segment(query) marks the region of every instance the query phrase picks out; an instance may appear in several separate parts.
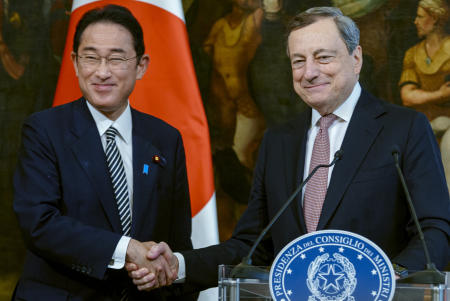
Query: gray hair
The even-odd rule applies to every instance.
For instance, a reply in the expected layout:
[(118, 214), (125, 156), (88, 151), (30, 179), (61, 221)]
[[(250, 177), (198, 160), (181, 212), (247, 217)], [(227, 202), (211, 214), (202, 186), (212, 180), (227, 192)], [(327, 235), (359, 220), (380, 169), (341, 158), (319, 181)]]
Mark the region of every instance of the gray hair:
[[(344, 16), (340, 9), (333, 7), (314, 7), (298, 14), (292, 18), (287, 27), (286, 42), (291, 32), (314, 23), (321, 19), (332, 18), (336, 25), (341, 37), (346, 45), (349, 54), (352, 54), (355, 49), (359, 44), (360, 32), (356, 24), (351, 18)], [(287, 47), (288, 53), (289, 55), (289, 51)]]

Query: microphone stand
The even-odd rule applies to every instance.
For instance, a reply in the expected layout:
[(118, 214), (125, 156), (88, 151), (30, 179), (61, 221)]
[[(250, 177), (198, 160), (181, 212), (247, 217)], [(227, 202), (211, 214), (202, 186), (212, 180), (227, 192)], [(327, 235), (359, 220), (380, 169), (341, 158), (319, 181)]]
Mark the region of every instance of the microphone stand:
[(395, 162), (396, 169), (402, 184), (412, 217), (415, 223), (425, 254), (427, 264), (426, 265), (426, 270), (416, 272), (406, 277), (397, 280), (398, 283), (421, 284), (435, 284), (433, 285), (445, 284), (445, 275), (436, 268), (434, 263), (430, 259), (428, 248), (420, 225), (418, 219), (413, 203), (402, 172), (400, 168), (399, 161), (399, 151), (395, 148), (392, 152)]
[(298, 194), (312, 177), (316, 172), (320, 168), (328, 168), (332, 166), (339, 160), (342, 158), (343, 152), (342, 150), (338, 150), (334, 155), (333, 161), (329, 164), (325, 164), (317, 165), (311, 172), (308, 176), (298, 187), (291, 195), (288, 199), (275, 215), (270, 222), (262, 231), (254, 243), (247, 256), (243, 258), (242, 262), (233, 268), (231, 272), (231, 278), (246, 278), (257, 279), (265, 281), (268, 281), (269, 277), (269, 272), (265, 270), (252, 265), (252, 261), (251, 257), (259, 244), (268, 231), (292, 202)]

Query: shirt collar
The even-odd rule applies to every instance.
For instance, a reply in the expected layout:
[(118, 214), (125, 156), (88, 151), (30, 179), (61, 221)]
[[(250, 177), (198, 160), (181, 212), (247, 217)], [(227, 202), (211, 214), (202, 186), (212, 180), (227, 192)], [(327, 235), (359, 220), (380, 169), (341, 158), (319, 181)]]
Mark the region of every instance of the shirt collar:
[(110, 126), (114, 126), (118, 131), (120, 136), (124, 141), (127, 144), (131, 143), (132, 129), (132, 123), (131, 110), (128, 102), (127, 106), (122, 114), (114, 121), (109, 119), (99, 111), (87, 101), (86, 101), (88, 108), (92, 115), (100, 135), (101, 136), (105, 135), (104, 134)]
[[(358, 81), (354, 87), (350, 96), (332, 113), (340, 119), (346, 121), (344, 122), (349, 122), (354, 110), (354, 109), (361, 94), (361, 87)], [(311, 123), (311, 127), (315, 126), (321, 117), (320, 113), (316, 109), (312, 109)]]

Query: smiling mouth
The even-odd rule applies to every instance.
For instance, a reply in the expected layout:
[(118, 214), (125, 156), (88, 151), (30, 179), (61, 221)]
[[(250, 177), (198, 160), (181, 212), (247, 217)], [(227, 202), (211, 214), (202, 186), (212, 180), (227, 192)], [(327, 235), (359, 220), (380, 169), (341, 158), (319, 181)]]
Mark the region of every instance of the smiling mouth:
[(325, 86), (326, 85), (328, 84), (326, 83), (320, 83), (322, 84), (318, 84), (305, 86), (303, 87), (308, 90), (317, 88), (321, 88)]
[(96, 83), (92, 84), (96, 90), (101, 90), (99, 91), (105, 90), (109, 90), (115, 85), (113, 84)]

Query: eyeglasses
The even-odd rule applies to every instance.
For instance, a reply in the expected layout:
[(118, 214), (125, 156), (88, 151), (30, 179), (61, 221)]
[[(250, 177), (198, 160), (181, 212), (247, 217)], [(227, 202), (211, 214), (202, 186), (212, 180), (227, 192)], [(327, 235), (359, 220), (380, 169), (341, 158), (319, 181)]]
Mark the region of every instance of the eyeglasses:
[(92, 54), (82, 56), (78, 55), (80, 65), (86, 69), (93, 70), (98, 68), (102, 62), (104, 58), (107, 66), (112, 70), (127, 70), (129, 66), (128, 61), (137, 58), (137, 56), (129, 58), (126, 58), (118, 56), (114, 56), (104, 57), (98, 55)]

